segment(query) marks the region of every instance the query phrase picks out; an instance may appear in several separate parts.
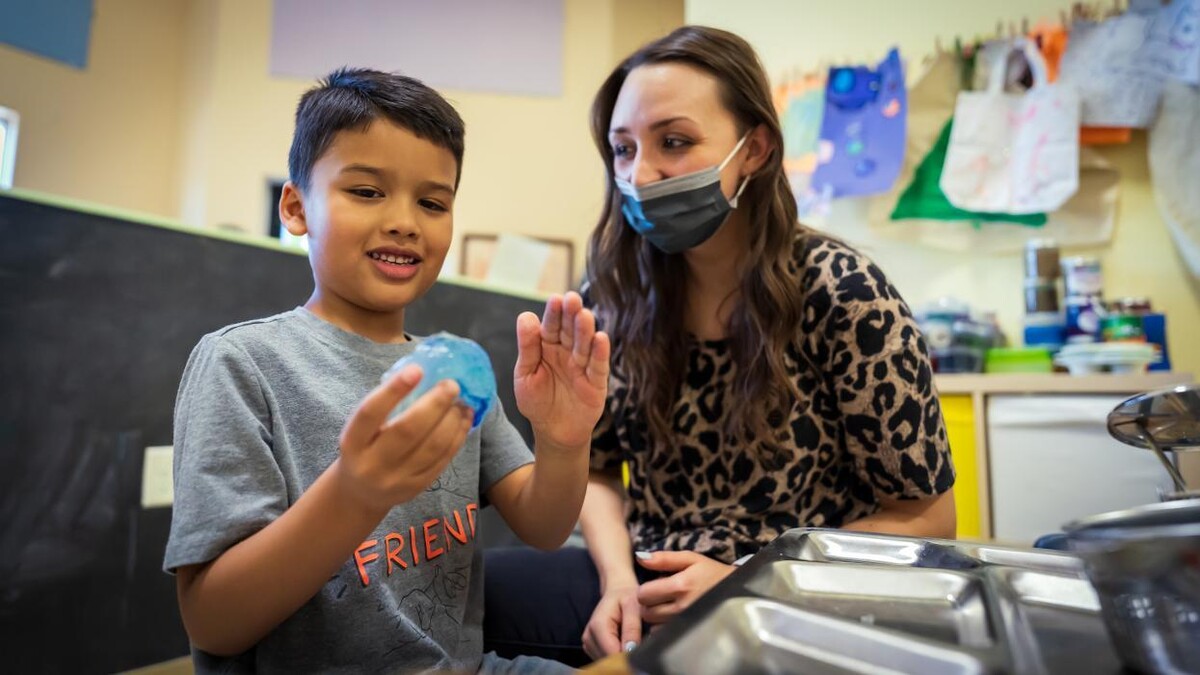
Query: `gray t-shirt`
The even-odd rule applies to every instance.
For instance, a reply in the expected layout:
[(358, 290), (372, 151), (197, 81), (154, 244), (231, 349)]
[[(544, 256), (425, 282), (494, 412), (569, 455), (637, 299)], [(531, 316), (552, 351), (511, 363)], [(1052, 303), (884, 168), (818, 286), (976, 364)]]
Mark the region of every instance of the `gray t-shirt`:
[[(208, 562), (281, 516), (338, 456), (338, 435), (352, 412), (394, 361), (414, 350), (414, 343), (378, 344), (327, 323), (301, 307), (284, 314), (230, 326), (204, 337), (194, 350), (184, 372), (174, 414), (175, 503), (164, 569)], [(472, 432), (450, 465), (426, 492), (392, 510), (316, 595), (248, 652), (231, 660), (193, 652), (200, 672), (270, 671), (275, 672), (405, 672), (431, 669), (475, 672), (481, 662), (483, 601), (482, 558), (474, 543), (480, 495), (510, 472), (532, 461), (532, 454), (495, 399), (482, 424)]]

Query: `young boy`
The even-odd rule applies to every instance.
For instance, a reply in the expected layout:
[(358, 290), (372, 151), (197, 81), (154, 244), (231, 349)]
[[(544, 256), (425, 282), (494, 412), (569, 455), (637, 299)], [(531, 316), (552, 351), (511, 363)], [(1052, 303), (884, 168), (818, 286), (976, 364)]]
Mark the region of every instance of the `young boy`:
[(541, 322), (530, 312), (517, 317), (519, 353), (514, 375), (517, 405), (535, 429), (536, 461), (496, 402), (479, 427), (471, 430), (472, 413), (456, 403), (457, 384), (442, 381), (401, 415), (389, 420), (389, 413), (422, 377), (412, 366), (379, 387), (379, 377), (396, 359), (413, 351), (415, 340), (404, 332), (404, 310), (434, 284), (451, 242), (453, 207), (463, 155), (463, 122), (446, 100), (416, 80), (373, 70), (336, 71), (300, 99), (280, 214), (290, 233), (308, 236), (316, 289), (303, 308), (227, 327), (202, 338), (184, 371), (175, 413), (175, 507), (164, 567), (176, 574), (180, 607), (199, 671), (356, 672), (436, 670), (510, 672), (558, 672), (566, 667), (550, 662), (507, 662), (482, 654), (481, 621), (483, 609), (481, 556), (474, 546), (477, 509), (483, 494), (525, 542), (541, 548), (558, 547), (572, 529), (584, 498), (590, 437), (606, 396), (610, 344), (576, 294), (550, 299)]

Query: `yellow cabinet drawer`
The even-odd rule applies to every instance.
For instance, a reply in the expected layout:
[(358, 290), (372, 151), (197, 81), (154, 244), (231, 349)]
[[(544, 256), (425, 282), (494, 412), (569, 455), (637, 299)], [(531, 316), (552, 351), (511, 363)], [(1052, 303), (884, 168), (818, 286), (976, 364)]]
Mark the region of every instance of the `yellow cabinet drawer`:
[(957, 517), (957, 537), (962, 538), (978, 538), (982, 535), (979, 481), (976, 441), (976, 431), (972, 396), (968, 394), (941, 395), (940, 401), (945, 421), (956, 477), (954, 494)]

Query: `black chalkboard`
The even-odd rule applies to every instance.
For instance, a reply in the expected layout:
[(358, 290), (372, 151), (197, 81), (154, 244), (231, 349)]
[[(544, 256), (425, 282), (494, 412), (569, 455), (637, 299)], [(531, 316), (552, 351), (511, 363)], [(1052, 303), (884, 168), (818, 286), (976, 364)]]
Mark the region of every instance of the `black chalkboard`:
[[(139, 507), (144, 447), (171, 444), (172, 411), (179, 378), (189, 353), (201, 336), (226, 324), (283, 311), (305, 302), (313, 285), (306, 257), (277, 249), (118, 219), (0, 194), (0, 659), (6, 672), (114, 672), (185, 655), (188, 650), (175, 599), (173, 578), (160, 571), (171, 509)], [(512, 395), (512, 367), (516, 357), (515, 318), (524, 309), (539, 311), (541, 302), (440, 282), (408, 314), (407, 330), (418, 335), (446, 330), (478, 340), (492, 355), (506, 409), (528, 441), (529, 425), (518, 417)]]

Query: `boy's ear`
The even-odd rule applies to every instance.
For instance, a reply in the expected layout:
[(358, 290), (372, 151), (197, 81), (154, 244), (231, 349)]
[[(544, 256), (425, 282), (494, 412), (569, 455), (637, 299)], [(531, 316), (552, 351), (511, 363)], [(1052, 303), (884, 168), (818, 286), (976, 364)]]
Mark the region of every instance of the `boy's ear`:
[(308, 233), (307, 221), (301, 192), (295, 184), (289, 180), (284, 184), (278, 208), (281, 221), (288, 232), (295, 236), (302, 236)]

